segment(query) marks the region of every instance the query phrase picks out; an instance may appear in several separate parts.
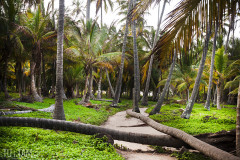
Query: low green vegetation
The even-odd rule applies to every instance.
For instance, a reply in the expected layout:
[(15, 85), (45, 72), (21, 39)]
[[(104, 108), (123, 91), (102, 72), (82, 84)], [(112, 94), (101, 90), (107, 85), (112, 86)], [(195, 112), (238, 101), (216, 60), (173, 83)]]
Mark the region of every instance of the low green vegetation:
[[(152, 115), (151, 114), (150, 118), (162, 124), (182, 130), (190, 134), (195, 135), (205, 133), (214, 133), (223, 130), (228, 130), (235, 129), (236, 127), (236, 111), (233, 107), (235, 106), (233, 105), (228, 105), (224, 106), (221, 110), (217, 110), (216, 106), (211, 107), (210, 111), (204, 108), (204, 104), (198, 104), (196, 102), (193, 108), (192, 114), (190, 119), (182, 119), (180, 116), (183, 110), (184, 108), (185, 110), (185, 105), (174, 104), (166, 105), (162, 106), (160, 114)], [(148, 113), (152, 110), (154, 106), (148, 108), (146, 112)]]
[(94, 159), (102, 160), (109, 159), (114, 159), (119, 160), (123, 159), (115, 150), (112, 145), (104, 144), (101, 139), (97, 139), (92, 136), (75, 133), (60, 131), (48, 130), (32, 128), (22, 127), (0, 127), (0, 157), (4, 158), (29, 159), (87, 159), (85, 160)]

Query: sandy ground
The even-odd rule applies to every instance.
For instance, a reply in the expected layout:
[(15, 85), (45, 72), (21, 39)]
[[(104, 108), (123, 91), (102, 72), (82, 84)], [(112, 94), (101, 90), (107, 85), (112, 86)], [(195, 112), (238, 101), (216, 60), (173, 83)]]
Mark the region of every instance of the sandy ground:
[[(103, 127), (124, 131), (139, 133), (149, 134), (154, 135), (162, 135), (165, 133), (162, 133), (144, 124), (141, 120), (131, 117), (126, 117), (126, 111), (122, 111), (110, 117), (107, 122), (106, 122), (101, 126)], [(154, 150), (147, 145), (144, 145), (136, 143), (114, 140), (114, 143), (119, 145), (120, 146), (124, 146), (133, 151), (129, 152), (130, 151), (122, 151), (118, 150), (119, 153), (124, 157), (129, 160), (157, 160), (155, 159), (162, 160), (176, 160), (176, 158), (169, 156), (171, 155), (152, 153), (139, 153), (135, 151), (140, 150), (144, 152), (150, 151)], [(147, 117), (147, 113), (145, 113), (146, 108), (140, 108), (140, 112)]]

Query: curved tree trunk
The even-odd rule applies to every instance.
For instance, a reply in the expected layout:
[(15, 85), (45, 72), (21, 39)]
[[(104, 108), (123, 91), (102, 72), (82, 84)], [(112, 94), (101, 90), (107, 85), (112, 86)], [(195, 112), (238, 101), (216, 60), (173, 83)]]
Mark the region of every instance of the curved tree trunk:
[(111, 105), (111, 106), (116, 107), (118, 103), (120, 97), (122, 84), (122, 78), (124, 66), (125, 56), (126, 47), (127, 39), (128, 32), (129, 14), (131, 10), (131, 8), (132, 0), (130, 0), (129, 3), (128, 7), (128, 11), (126, 21), (125, 30), (123, 42), (122, 53), (121, 60), (120, 69), (117, 81), (116, 87), (115, 90), (116, 88), (114, 99)]
[[(140, 77), (139, 66), (139, 62), (137, 46), (136, 35), (137, 37), (136, 32), (136, 20), (133, 20), (132, 23), (132, 28), (133, 42), (133, 46), (134, 62), (134, 100), (133, 98), (134, 103), (133, 107), (133, 111), (136, 112), (140, 113), (139, 106), (138, 108), (138, 103), (140, 96)], [(132, 4), (134, 8), (135, 7), (136, 1), (137, 0), (132, 0)]]
[(98, 88), (97, 99), (101, 99), (101, 88), (102, 74), (102, 69), (100, 69), (100, 77), (98, 83)]
[(120, 140), (137, 143), (162, 146), (173, 147), (179, 148), (183, 146), (188, 146), (187, 144), (182, 141), (172, 137), (173, 136), (165, 135), (153, 135), (137, 133), (127, 132), (116, 130), (101, 127), (93, 125), (88, 124), (78, 123), (60, 120), (48, 119), (36, 118), (14, 117), (0, 117), (0, 126), (16, 126), (29, 127), (33, 127), (58, 130), (67, 131), (91, 135), (99, 133), (102, 133), (111, 135), (113, 139)]
[(107, 79), (111, 93), (111, 96), (114, 97), (115, 97), (115, 93), (113, 88), (111, 84), (110, 77), (109, 79), (109, 74), (107, 68), (105, 68), (106, 74)]
[[(154, 54), (153, 56), (152, 54), (150, 60), (149, 65), (147, 77), (146, 84), (141, 102), (142, 105), (147, 106), (148, 104), (148, 96), (150, 81), (151, 76), (152, 68), (154, 58)], [(155, 36), (154, 35), (154, 40), (153, 44), (152, 49), (154, 48), (157, 42), (157, 38), (158, 36), (161, 23), (163, 15), (165, 8), (165, 7), (167, 0), (165, 0), (163, 6), (161, 14), (158, 20), (158, 24)], [(160, 10), (160, 7), (159, 8)]]
[(189, 101), (187, 103), (186, 109), (184, 111), (181, 116), (183, 118), (189, 119), (191, 114), (192, 109), (195, 102), (197, 96), (201, 78), (205, 64), (206, 56), (207, 56), (208, 46), (209, 38), (210, 40), (211, 30), (209, 24), (207, 26), (207, 32), (204, 46), (203, 51), (201, 62), (199, 66), (199, 69), (196, 80), (195, 81), (194, 87), (192, 92), (191, 97)]
[(217, 148), (202, 141), (188, 134), (181, 130), (174, 128), (166, 126), (156, 122), (153, 120), (138, 113), (132, 112), (128, 110), (127, 113), (127, 114), (136, 118), (138, 118), (155, 129), (159, 131), (172, 136), (180, 139), (194, 148), (206, 155), (214, 159), (219, 160), (225, 160), (229, 159), (234, 160), (240, 160), (240, 158), (237, 157), (229, 153)]
[(58, 26), (57, 45), (57, 58), (56, 77), (56, 94), (55, 103), (55, 107), (53, 115), (53, 119), (66, 120), (64, 112), (63, 103), (63, 92), (64, 94), (63, 85), (63, 43), (64, 25), (64, 10), (65, 12), (64, 0), (59, 0), (59, 17)]
[(237, 106), (237, 115), (236, 119), (237, 117), (236, 122), (236, 153), (239, 158), (240, 156), (240, 80), (239, 83), (238, 93)]
[(42, 102), (42, 98), (38, 95), (35, 83), (35, 72), (36, 64), (33, 58), (30, 63), (30, 72), (31, 86), (31, 94), (32, 94), (35, 101)]
[(176, 60), (176, 51), (174, 51), (174, 55), (172, 64), (171, 65), (168, 77), (166, 82), (162, 93), (160, 98), (159, 98), (155, 107), (150, 113), (150, 115), (152, 115), (160, 112), (161, 107), (163, 103), (164, 99), (165, 96), (169, 87), (171, 80), (171, 78), (175, 64)]
[(211, 60), (210, 74), (209, 81), (208, 89), (207, 98), (204, 108), (208, 109), (209, 111), (210, 109), (210, 103), (211, 95), (212, 81), (213, 77), (214, 61), (215, 56), (216, 44), (217, 36), (218, 28), (218, 24), (219, 26), (218, 21), (218, 19), (215, 25), (215, 32), (214, 37), (213, 48)]

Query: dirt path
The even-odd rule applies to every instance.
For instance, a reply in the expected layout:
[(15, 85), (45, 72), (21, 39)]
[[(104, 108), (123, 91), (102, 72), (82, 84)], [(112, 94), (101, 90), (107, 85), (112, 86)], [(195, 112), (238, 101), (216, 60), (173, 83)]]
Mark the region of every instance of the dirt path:
[[(107, 122), (105, 122), (102, 126), (102, 127), (114, 129), (122, 131), (125, 131), (138, 133), (142, 133), (154, 135), (162, 135), (164, 134), (146, 125), (141, 120), (131, 117), (126, 117), (126, 111), (122, 111), (110, 117)], [(148, 153), (148, 151), (155, 151), (147, 145), (144, 145), (136, 143), (114, 140), (114, 143), (120, 145), (118, 146), (123, 146), (131, 150), (130, 152), (128, 151), (117, 151), (125, 158), (129, 160), (140, 160), (144, 159), (144, 160), (148, 159), (149, 160), (153, 159), (153, 160), (157, 159), (162, 160), (176, 160), (176, 158), (169, 156), (171, 155), (152, 153)], [(140, 110), (142, 114), (147, 116), (147, 113), (145, 113), (146, 108), (140, 108)], [(140, 149), (143, 153), (139, 153)]]

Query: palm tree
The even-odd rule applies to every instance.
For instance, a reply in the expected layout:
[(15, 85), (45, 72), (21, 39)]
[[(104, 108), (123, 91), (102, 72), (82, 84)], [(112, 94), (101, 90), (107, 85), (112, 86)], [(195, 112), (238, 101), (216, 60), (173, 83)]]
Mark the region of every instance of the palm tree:
[[(126, 48), (127, 39), (128, 31), (128, 26), (129, 20), (127, 17), (126, 22), (124, 36), (122, 50), (122, 55), (121, 60), (120, 69), (118, 77), (116, 86), (115, 91), (115, 96), (113, 101), (111, 105), (111, 106), (116, 107), (118, 103), (120, 96), (122, 84), (123, 69), (124, 67), (125, 54)], [(128, 12), (127, 16), (128, 18), (131, 8), (132, 0), (130, 0), (128, 6)]]
[(87, 0), (86, 11), (86, 24), (89, 19), (90, 21), (90, 6), (91, 0)]
[(103, 19), (102, 15), (103, 1), (105, 6), (104, 8), (106, 13), (108, 9), (107, 3), (107, 1), (110, 7), (112, 11), (113, 10), (113, 6), (114, 6), (113, 2), (110, 0), (97, 0), (96, 5), (96, 15), (98, 12), (100, 7), (101, 9), (101, 23), (100, 23), (102, 27), (103, 23), (103, 22), (102, 18)]
[(65, 9), (64, 4), (64, 0), (59, 0), (59, 14), (58, 25), (58, 29), (57, 48), (57, 58), (56, 77), (56, 94), (55, 103), (55, 107), (53, 115), (53, 119), (66, 120), (63, 107), (63, 85), (63, 45), (64, 27), (64, 11)]
[[(150, 81), (152, 69), (153, 63), (154, 55), (151, 55), (151, 56), (148, 68), (147, 78), (145, 87), (142, 99), (141, 100), (141, 104), (146, 106), (147, 104), (148, 106), (148, 96)], [(155, 34), (154, 39), (152, 46), (151, 50), (152, 49), (155, 47), (155, 46), (157, 42), (157, 38), (159, 33), (160, 27), (162, 20), (163, 15), (165, 8), (165, 7), (167, 0), (164, 0), (164, 4), (163, 5), (161, 14), (158, 20), (158, 22), (157, 29)]]
[(149, 114), (152, 115), (160, 112), (161, 107), (163, 103), (164, 99), (170, 84), (172, 75), (176, 60), (176, 51), (174, 51), (173, 61), (171, 65), (168, 77), (166, 82), (162, 93), (161, 94), (160, 98), (159, 98), (155, 107)]
[[(140, 95), (140, 78), (139, 63), (137, 47), (136, 34), (136, 23), (135, 21), (137, 20), (132, 20), (132, 28), (133, 42), (133, 46), (134, 62), (134, 87), (133, 91), (134, 90), (133, 94), (135, 95), (133, 101), (134, 102), (133, 105), (133, 111), (136, 112), (140, 113), (139, 106), (138, 108), (138, 103)], [(136, 0), (132, 0), (132, 4), (134, 8), (136, 1)]]
[[(239, 81), (238, 93), (237, 106), (237, 113), (236, 128), (236, 153), (239, 158), (240, 156), (240, 80)], [(240, 76), (239, 78), (240, 79)]]
[(213, 76), (214, 62), (215, 56), (216, 42), (217, 38), (218, 24), (219, 26), (218, 21), (218, 16), (216, 22), (215, 26), (215, 30), (213, 46), (211, 61), (210, 73), (209, 80), (208, 90), (207, 94), (207, 98), (204, 108), (207, 108), (205, 109), (210, 110), (210, 102), (211, 94), (212, 82)]

